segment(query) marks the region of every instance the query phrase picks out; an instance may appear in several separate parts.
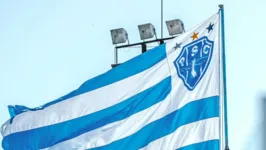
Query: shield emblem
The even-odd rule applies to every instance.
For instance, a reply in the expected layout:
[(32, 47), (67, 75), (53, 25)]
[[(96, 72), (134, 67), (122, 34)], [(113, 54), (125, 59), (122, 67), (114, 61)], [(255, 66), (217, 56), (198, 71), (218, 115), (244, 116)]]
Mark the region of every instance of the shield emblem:
[(208, 67), (212, 57), (213, 49), (214, 42), (209, 40), (206, 36), (194, 41), (183, 47), (180, 54), (174, 62), (174, 64), (176, 68), (178, 76), (183, 80), (184, 84), (189, 90), (193, 90), (197, 85), (200, 81), (204, 75)]

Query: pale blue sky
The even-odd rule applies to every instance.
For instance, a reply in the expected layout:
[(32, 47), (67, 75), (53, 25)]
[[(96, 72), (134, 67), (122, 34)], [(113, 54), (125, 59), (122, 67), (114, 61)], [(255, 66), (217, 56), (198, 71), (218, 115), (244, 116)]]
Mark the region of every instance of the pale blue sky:
[[(9, 117), (7, 109), (7, 105), (19, 104), (34, 107), (41, 105), (57, 98), (73, 90), (88, 79), (108, 70), (113, 62), (113, 48), (109, 29), (124, 27), (128, 32), (131, 43), (140, 41), (138, 33), (137, 25), (150, 22), (157, 28), (158, 35), (160, 36), (160, 0), (100, 0), (96, 1), (88, 0), (26, 0), (22, 1), (16, 0), (0, 0), (0, 96), (0, 124), (4, 123)], [(232, 150), (259, 149), (258, 137), (262, 126), (259, 115), (258, 106), (258, 100), (263, 92), (266, 92), (266, 58), (266, 50), (264, 45), (266, 38), (266, 0), (187, 0), (183, 1), (175, 0), (164, 0), (164, 20), (179, 18), (185, 22), (186, 30), (199, 23), (218, 11), (218, 4), (223, 3), (225, 6), (226, 38), (228, 90), (229, 143)], [(138, 48), (121, 50), (121, 56), (124, 60), (140, 53)], [(165, 26), (164, 38), (168, 36)]]

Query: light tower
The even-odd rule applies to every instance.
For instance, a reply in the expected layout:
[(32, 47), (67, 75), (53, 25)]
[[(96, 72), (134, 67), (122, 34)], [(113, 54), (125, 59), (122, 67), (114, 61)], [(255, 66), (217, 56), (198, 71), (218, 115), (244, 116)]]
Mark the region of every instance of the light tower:
[[(168, 30), (168, 32), (171, 37), (163, 38), (158, 39), (157, 37), (156, 30), (152, 24), (150, 23), (143, 24), (138, 26), (140, 37), (140, 38), (142, 41), (142, 42), (130, 44), (127, 31), (123, 28), (120, 28), (111, 30), (111, 35), (113, 44), (115, 45), (114, 52), (114, 64), (111, 65), (113, 68), (119, 65), (118, 58), (118, 50), (122, 48), (137, 46), (137, 45), (141, 46), (142, 53), (145, 53), (147, 50), (147, 44), (150, 43), (157, 43), (162, 44), (167, 40), (172, 39), (181, 34), (185, 32), (185, 30), (183, 22), (179, 19), (175, 19), (175, 20), (166, 21), (166, 25)], [(152, 40), (148, 40), (153, 38), (155, 37), (156, 38)], [(122, 45), (117, 45), (120, 44)]]

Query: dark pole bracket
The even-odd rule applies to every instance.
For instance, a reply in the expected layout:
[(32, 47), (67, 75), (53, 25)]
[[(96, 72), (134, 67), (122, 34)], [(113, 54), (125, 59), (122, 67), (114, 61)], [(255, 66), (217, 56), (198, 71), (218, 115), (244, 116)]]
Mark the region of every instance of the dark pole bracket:
[[(176, 38), (174, 37), (175, 36), (166, 38), (151, 40), (152, 41), (147, 41), (136, 43), (124, 45), (117, 46), (115, 47), (116, 53), (116, 55), (117, 57), (118, 49), (124, 48), (131, 47), (139, 45), (141, 45), (142, 51), (142, 53), (145, 53), (147, 50), (147, 44), (149, 43), (153, 43), (157, 42), (158, 44), (158, 41), (160, 45), (165, 43), (164, 42), (164, 41), (174, 39), (172, 38)], [(119, 65), (120, 65), (117, 61), (116, 64), (113, 64), (111, 65), (112, 67), (113, 68)]]

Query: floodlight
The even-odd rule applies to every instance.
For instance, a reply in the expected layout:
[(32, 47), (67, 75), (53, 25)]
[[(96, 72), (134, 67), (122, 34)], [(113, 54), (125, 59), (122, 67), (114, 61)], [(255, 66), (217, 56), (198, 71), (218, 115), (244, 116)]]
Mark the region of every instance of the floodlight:
[(170, 35), (183, 34), (181, 33), (185, 32), (185, 30), (184, 25), (182, 21), (178, 19), (173, 20), (167, 21), (166, 22), (166, 23), (169, 34)]
[(117, 29), (115, 29), (111, 30), (111, 32), (112, 40), (113, 44), (125, 43), (128, 39), (128, 35), (125, 29), (121, 28)]
[(151, 38), (156, 34), (155, 31), (155, 29), (153, 25), (149, 23), (145, 24), (143, 24), (138, 26), (139, 31), (141, 40), (143, 40)]

